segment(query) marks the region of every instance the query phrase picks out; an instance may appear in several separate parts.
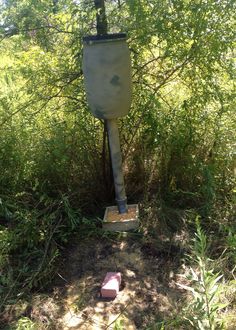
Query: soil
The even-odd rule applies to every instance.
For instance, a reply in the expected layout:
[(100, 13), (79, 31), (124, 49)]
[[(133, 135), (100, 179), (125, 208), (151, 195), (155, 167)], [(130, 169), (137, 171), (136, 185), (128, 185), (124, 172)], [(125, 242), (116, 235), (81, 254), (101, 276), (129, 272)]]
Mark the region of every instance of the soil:
[[(179, 254), (179, 250), (174, 248), (172, 252), (168, 252), (169, 247), (164, 248), (165, 253), (151, 243), (145, 243), (136, 237), (131, 237), (129, 233), (127, 237), (112, 239), (108, 237), (101, 238), (88, 238), (81, 242), (75, 241), (65, 255), (50, 294), (35, 295), (32, 300), (32, 305), (28, 317), (42, 325), (39, 329), (73, 330), (77, 329), (86, 330), (101, 330), (110, 329), (136, 330), (146, 329), (159, 320), (167, 319), (181, 312), (181, 307), (185, 297), (185, 291), (180, 289), (177, 284), (183, 280), (178, 274), (182, 272)], [(114, 300), (102, 299), (100, 295), (101, 284), (106, 274), (109, 271), (122, 273), (122, 281), (120, 291)]]
[[(37, 329), (43, 330), (151, 330), (165, 328), (165, 330), (188, 330), (189, 328), (170, 325), (161, 326), (161, 322), (171, 320), (182, 315), (182, 310), (191, 299), (189, 293), (180, 286), (190, 284), (182, 275), (190, 273), (190, 269), (185, 263), (183, 258), (188, 248), (190, 239), (188, 233), (183, 229), (176, 231), (172, 230), (170, 235), (165, 226), (161, 226), (161, 222), (157, 222), (156, 218), (150, 213), (149, 224), (152, 219), (156, 227), (152, 227), (152, 235), (129, 233), (124, 234), (118, 233), (110, 235), (105, 232), (93, 232), (91, 237), (83, 238), (81, 234), (72, 241), (68, 249), (64, 250), (57, 273), (48, 291), (38, 292), (32, 295), (28, 301), (21, 301), (5, 310), (5, 320), (10, 327), (0, 328), (5, 330), (15, 329), (15, 321), (21, 319), (25, 322), (29, 320), (37, 324)], [(101, 285), (107, 272), (121, 272), (122, 281), (119, 293), (114, 300), (102, 299), (100, 295)], [(180, 227), (177, 217), (175, 217), (175, 223)], [(175, 216), (171, 213), (171, 225)], [(22, 329), (30, 328), (22, 324)]]

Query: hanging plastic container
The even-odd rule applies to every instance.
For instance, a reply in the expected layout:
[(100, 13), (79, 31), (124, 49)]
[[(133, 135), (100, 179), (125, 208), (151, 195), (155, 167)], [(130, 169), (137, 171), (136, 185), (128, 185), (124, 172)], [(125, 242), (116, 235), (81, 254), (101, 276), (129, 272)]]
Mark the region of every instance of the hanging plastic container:
[(89, 36), (83, 38), (84, 47), (83, 52), (83, 71), (87, 98), (90, 110), (95, 117), (102, 119), (113, 119), (127, 115), (129, 111), (131, 103), (131, 65), (130, 52), (126, 40), (126, 34), (110, 34), (112, 35), (98, 36)]

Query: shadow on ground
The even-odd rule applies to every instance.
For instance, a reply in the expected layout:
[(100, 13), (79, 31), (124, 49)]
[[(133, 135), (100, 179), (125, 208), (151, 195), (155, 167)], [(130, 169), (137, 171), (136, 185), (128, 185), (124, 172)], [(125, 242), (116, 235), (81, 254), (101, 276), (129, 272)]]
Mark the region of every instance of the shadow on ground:
[[(178, 275), (181, 271), (181, 254), (178, 247), (172, 245), (170, 249), (161, 250), (149, 242), (144, 243), (136, 239), (124, 239), (114, 240), (107, 238), (89, 238), (80, 243), (75, 242), (67, 252), (58, 274), (53, 293), (55, 306), (59, 306), (54, 319), (56, 318), (57, 329), (71, 330), (76, 329), (114, 329), (120, 325), (120, 329), (144, 329), (157, 320), (166, 319), (180, 312), (182, 303), (185, 299), (184, 292), (177, 286), (176, 281), (180, 282)], [(115, 300), (107, 301), (100, 297), (100, 287), (105, 275), (108, 271), (118, 271), (122, 273), (122, 282), (121, 289)], [(35, 313), (34, 307), (31, 316)]]
[[(119, 234), (109, 235), (102, 231), (97, 234), (93, 232), (91, 237), (82, 238), (82, 234), (71, 242), (70, 247), (65, 250), (54, 281), (50, 287), (50, 292), (39, 292), (31, 295), (29, 305), (23, 306), (19, 304), (19, 313), (17, 310), (18, 306), (10, 307), (9, 314), (7, 308), (4, 316), (6, 323), (11, 324), (17, 319), (24, 317), (38, 325), (39, 330), (54, 329), (72, 330), (76, 329), (87, 330), (97, 329), (101, 330), (110, 329), (123, 330), (136, 329), (156, 329), (155, 324), (159, 321), (171, 319), (180, 314), (187, 297), (185, 290), (180, 289), (178, 283), (186, 284), (180, 274), (186, 272), (183, 261), (185, 252), (184, 248), (188, 245), (189, 237), (175, 214), (169, 213), (160, 221), (156, 221), (157, 209), (152, 214), (148, 208), (147, 213), (150, 218), (143, 214), (149, 225), (147, 233), (143, 229), (143, 235), (132, 233), (123, 236)], [(122, 273), (122, 283), (120, 292), (114, 300), (105, 300), (100, 297), (101, 284), (107, 272), (117, 272)], [(176, 228), (166, 231), (168, 222), (173, 223), (173, 217)], [(181, 214), (178, 218), (183, 218)]]

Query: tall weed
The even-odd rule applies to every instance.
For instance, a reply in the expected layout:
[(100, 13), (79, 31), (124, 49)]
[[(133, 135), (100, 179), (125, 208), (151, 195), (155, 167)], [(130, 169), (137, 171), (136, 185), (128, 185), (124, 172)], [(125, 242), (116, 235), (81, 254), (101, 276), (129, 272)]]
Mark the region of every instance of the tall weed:
[(200, 225), (199, 218), (196, 219), (196, 231), (193, 243), (191, 254), (189, 257), (193, 264), (195, 269), (190, 268), (190, 274), (186, 277), (190, 281), (190, 285), (179, 285), (183, 288), (189, 291), (192, 296), (192, 301), (189, 306), (185, 309), (185, 313), (184, 317), (194, 329), (203, 330), (209, 330), (224, 329), (224, 324), (220, 313), (229, 303), (222, 303), (222, 294), (225, 288), (225, 285), (223, 281), (223, 275), (215, 272), (212, 264), (212, 260), (207, 256), (208, 248), (207, 237)]

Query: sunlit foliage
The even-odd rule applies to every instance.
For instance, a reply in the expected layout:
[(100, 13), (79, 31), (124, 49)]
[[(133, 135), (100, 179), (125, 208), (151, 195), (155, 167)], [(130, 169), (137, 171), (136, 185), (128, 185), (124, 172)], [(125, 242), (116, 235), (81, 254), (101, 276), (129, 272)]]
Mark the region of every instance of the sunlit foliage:
[[(79, 224), (83, 214), (88, 215), (94, 214), (113, 200), (112, 181), (104, 124), (90, 115), (85, 96), (81, 66), (82, 56), (82, 39), (84, 35), (96, 33), (96, 14), (93, 1), (79, 1), (65, 0), (51, 1), (24, 0), (18, 1), (6, 0), (1, 3), (0, 20), (0, 141), (0, 234), (1, 246), (0, 267), (6, 270), (7, 274), (0, 283), (2, 292), (19, 278), (25, 281), (25, 286), (34, 287), (51, 272), (44, 269), (46, 260), (53, 263), (58, 253), (57, 242), (65, 242)], [(139, 0), (113, 1), (105, 1), (109, 32), (127, 32), (132, 61), (133, 98), (132, 107), (128, 116), (120, 120), (120, 127), (127, 191), (130, 201), (160, 201), (173, 208), (194, 209), (205, 219), (205, 223), (212, 228), (216, 223), (233, 247), (234, 230), (231, 223), (235, 164), (234, 137), (235, 128), (234, 49), (234, 23), (235, 0), (205, 0), (199, 1), (177, 0)], [(10, 265), (10, 258), (17, 250), (26, 262), (15, 274)], [(38, 260), (42, 260), (40, 267), (36, 267)]]

